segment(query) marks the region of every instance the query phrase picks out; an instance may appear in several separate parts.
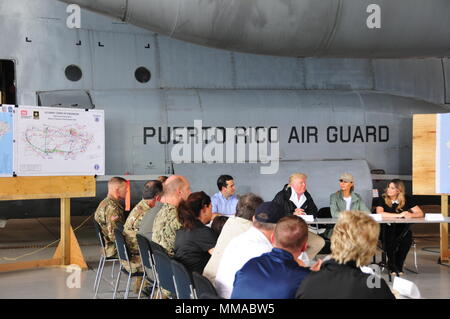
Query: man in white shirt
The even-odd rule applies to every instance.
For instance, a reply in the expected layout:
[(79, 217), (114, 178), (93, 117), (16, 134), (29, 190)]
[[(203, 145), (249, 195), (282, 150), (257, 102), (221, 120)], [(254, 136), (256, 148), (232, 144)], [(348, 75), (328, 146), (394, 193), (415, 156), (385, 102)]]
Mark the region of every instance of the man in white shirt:
[(226, 222), (219, 236), (212, 255), (203, 271), (203, 275), (209, 279), (214, 284), (217, 271), (225, 250), (231, 240), (251, 228), (256, 208), (263, 203), (263, 199), (260, 197), (252, 193), (248, 193), (240, 197), (237, 207), (235, 218), (229, 218)]
[[(312, 215), (316, 217), (318, 210), (312, 197), (306, 189), (307, 187), (307, 176), (302, 173), (294, 173), (289, 178), (289, 183), (283, 187), (281, 191), (277, 193), (273, 200), (275, 202), (282, 206), (286, 214), (293, 214), (298, 216), (305, 215)], [(310, 260), (313, 260), (325, 245), (324, 239), (316, 234), (310, 231), (308, 237), (308, 248), (306, 252)]]
[(225, 298), (230, 299), (236, 272), (242, 268), (246, 262), (253, 258), (261, 255), (272, 250), (272, 246), (270, 238), (275, 228), (276, 224), (285, 214), (283, 208), (274, 202), (263, 202), (256, 210), (252, 226), (249, 230), (231, 240), (226, 249), (220, 262), (216, 276), (215, 283), (216, 289), (219, 295)]

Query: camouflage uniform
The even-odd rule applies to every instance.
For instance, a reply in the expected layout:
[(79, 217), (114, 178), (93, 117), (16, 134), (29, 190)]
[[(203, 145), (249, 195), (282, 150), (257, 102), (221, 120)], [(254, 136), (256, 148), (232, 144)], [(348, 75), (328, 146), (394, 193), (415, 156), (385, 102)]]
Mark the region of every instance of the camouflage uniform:
[(154, 223), (153, 231), (152, 240), (160, 245), (165, 248), (169, 256), (173, 257), (174, 253), (175, 239), (176, 231), (182, 227), (181, 223), (178, 221), (177, 214), (177, 209), (175, 206), (165, 203), (156, 216)]
[(116, 200), (108, 196), (99, 205), (95, 213), (94, 218), (99, 224), (102, 230), (103, 235), (105, 240), (105, 244), (106, 252), (107, 257), (113, 257), (117, 255), (114, 231), (117, 227), (118, 223), (124, 223), (124, 209), (118, 200)]
[[(129, 258), (130, 258), (131, 273), (143, 271), (141, 261), (136, 235), (139, 230), (142, 220), (146, 213), (150, 211), (151, 207), (147, 204), (145, 200), (141, 200), (134, 208), (129, 215), (124, 226), (124, 235), (126, 242), (130, 254)], [(123, 263), (124, 266), (129, 272), (130, 270), (127, 263)]]

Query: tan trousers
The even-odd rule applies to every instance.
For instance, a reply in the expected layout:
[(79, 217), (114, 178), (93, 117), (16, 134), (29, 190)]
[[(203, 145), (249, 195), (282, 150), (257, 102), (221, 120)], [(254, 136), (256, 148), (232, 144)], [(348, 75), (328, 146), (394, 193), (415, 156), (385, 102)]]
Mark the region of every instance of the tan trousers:
[(308, 246), (306, 252), (310, 260), (313, 260), (317, 254), (321, 251), (325, 244), (325, 240), (323, 238), (316, 234), (309, 231), (308, 234), (308, 239), (307, 244)]

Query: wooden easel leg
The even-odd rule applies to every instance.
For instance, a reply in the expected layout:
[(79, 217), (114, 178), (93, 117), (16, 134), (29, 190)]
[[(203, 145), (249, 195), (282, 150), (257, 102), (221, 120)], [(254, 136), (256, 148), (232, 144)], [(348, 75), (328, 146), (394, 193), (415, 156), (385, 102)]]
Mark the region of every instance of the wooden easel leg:
[[(448, 239), (448, 223), (441, 223), (440, 226), (440, 239), (441, 237), (440, 246), (440, 259), (442, 263), (448, 263), (449, 261)], [(448, 196), (446, 195), (442, 195), (441, 198), (441, 212), (444, 217), (448, 217)]]
[(70, 198), (61, 198), (61, 240), (59, 244), (53, 257), (53, 259), (60, 259), (60, 265), (65, 265), (65, 266), (73, 264), (80, 266), (83, 270), (87, 269), (87, 265), (85, 261), (78, 242), (76, 237), (71, 226), (70, 217)]

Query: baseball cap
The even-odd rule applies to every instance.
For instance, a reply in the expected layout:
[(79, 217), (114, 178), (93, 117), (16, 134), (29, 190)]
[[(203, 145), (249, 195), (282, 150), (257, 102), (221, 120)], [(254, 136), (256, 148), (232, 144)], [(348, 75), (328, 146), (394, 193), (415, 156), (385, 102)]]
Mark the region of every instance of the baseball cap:
[(278, 204), (274, 202), (264, 202), (256, 208), (255, 215), (255, 219), (260, 222), (267, 223), (277, 223), (280, 219), (286, 215), (282, 207)]
[(341, 181), (349, 182), (353, 183), (354, 182), (354, 178), (351, 174), (347, 173), (343, 173), (343, 175), (342, 173), (339, 179)]

